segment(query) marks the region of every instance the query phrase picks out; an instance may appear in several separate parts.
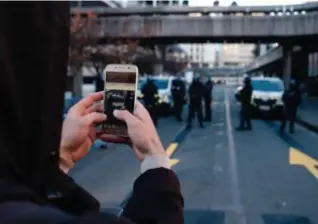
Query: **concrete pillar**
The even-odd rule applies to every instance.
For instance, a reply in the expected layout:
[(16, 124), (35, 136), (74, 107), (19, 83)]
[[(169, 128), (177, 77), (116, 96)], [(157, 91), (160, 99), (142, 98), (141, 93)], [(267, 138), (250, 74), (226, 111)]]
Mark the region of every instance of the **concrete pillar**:
[(299, 52), (293, 54), (293, 57), (292, 62), (293, 60), (292, 67), (292, 77), (296, 80), (300, 82), (305, 82), (308, 77), (309, 59), (308, 51), (304, 48)]
[(157, 48), (160, 52), (160, 56), (161, 55), (159, 58), (157, 54), (157, 59), (154, 65), (153, 66), (153, 74), (156, 75), (163, 74), (164, 70), (164, 65), (166, 57), (166, 45), (157, 45)]
[(291, 77), (292, 71), (292, 48), (288, 45), (284, 46), (283, 47), (283, 72), (282, 76), (284, 84), (285, 89), (288, 89)]
[(157, 64), (156, 62), (153, 66), (153, 74), (156, 75), (163, 74), (163, 64), (157, 62)]
[(167, 46), (165, 45), (159, 45), (159, 48), (161, 53), (161, 57), (160, 60), (161, 58), (161, 63), (164, 64), (166, 59), (166, 52)]

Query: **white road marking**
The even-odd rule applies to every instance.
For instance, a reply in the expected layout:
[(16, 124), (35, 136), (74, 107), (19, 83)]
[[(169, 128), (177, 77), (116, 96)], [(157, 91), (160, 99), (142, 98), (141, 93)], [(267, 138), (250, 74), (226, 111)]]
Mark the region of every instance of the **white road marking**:
[(242, 224), (246, 224), (246, 219), (244, 209), (241, 202), (241, 197), (239, 187), (239, 182), (238, 169), (236, 152), (234, 140), (232, 123), (230, 113), (230, 103), (229, 99), (228, 90), (224, 88), (225, 97), (224, 99), (226, 103), (225, 104), (226, 123), (228, 140), (229, 162), (230, 179), (232, 183), (231, 186), (233, 205), (236, 209), (237, 216), (238, 220), (238, 223)]

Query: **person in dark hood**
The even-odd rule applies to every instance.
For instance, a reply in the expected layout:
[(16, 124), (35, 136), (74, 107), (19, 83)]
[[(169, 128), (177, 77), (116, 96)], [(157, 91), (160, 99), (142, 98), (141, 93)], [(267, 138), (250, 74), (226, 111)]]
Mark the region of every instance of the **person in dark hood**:
[[(242, 89), (238, 94), (237, 97), (241, 104), (240, 119), (240, 123), (238, 128), (235, 129), (239, 131), (248, 130), (252, 130), (251, 117), (251, 100), (253, 89), (252, 85), (251, 84), (251, 80), (249, 77), (245, 77), (244, 81), (244, 85)], [(247, 127), (245, 125), (246, 123)]]
[[(98, 201), (80, 186), (75, 183), (72, 178), (67, 175), (69, 169), (80, 159), (85, 156), (96, 137), (110, 141), (123, 143), (123, 139), (97, 134), (94, 125), (107, 119), (105, 114), (98, 112), (100, 108), (94, 104), (103, 99), (103, 93), (99, 92), (86, 97), (81, 100), (69, 110), (63, 123), (62, 119), (64, 91), (65, 87), (67, 70), (69, 38), (69, 3), (60, 1), (41, 1), (36, 2), (0, 2), (0, 82), (2, 86), (0, 90), (1, 103), (5, 106), (1, 109), (0, 146), (0, 223), (106, 223), (110, 224), (139, 223), (183, 223), (183, 201), (178, 180), (174, 172), (169, 169), (169, 160), (147, 111), (138, 101), (134, 114), (124, 110), (114, 112), (114, 116), (127, 124), (131, 144), (137, 157), (141, 162), (141, 174), (135, 182), (132, 195), (124, 209), (123, 218), (100, 213), (100, 205)], [(24, 32), (22, 39), (20, 27), (25, 27), (28, 32)]]
[(204, 128), (203, 122), (202, 109), (202, 104), (204, 87), (201, 81), (199, 76), (196, 76), (191, 84), (189, 88), (189, 105), (188, 122), (187, 127), (190, 128), (192, 127), (192, 121), (195, 115), (196, 113), (197, 115), (199, 124), (201, 128)]
[(297, 114), (297, 110), (299, 105), (301, 102), (301, 93), (299, 87), (295, 81), (291, 80), (289, 87), (289, 89), (285, 91), (282, 97), (282, 98), (284, 104), (284, 108), (283, 112), (281, 125), (280, 130), (280, 134), (282, 135), (284, 134), (287, 121), (289, 121), (289, 131), (292, 135), (295, 131), (294, 126)]

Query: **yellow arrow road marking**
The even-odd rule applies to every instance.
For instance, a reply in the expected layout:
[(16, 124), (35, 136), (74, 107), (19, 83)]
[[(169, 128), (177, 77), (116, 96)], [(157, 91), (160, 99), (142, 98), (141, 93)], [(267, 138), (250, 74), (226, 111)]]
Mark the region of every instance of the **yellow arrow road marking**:
[(316, 166), (318, 166), (318, 162), (317, 160), (298, 150), (292, 147), (291, 146), (289, 153), (289, 161), (290, 165), (301, 165), (305, 167), (317, 180), (318, 178), (318, 170)]
[(171, 143), (166, 150), (167, 155), (170, 157), (175, 151), (178, 145), (178, 143)]
[(172, 167), (180, 162), (180, 160), (178, 159), (170, 159), (169, 162), (170, 167)]
[[(166, 150), (166, 152), (169, 157), (170, 158), (173, 153), (174, 153), (177, 148), (178, 144), (179, 143), (171, 143)], [(169, 163), (170, 167), (172, 167), (177, 164), (178, 164), (180, 160), (178, 159), (170, 159), (170, 160)]]

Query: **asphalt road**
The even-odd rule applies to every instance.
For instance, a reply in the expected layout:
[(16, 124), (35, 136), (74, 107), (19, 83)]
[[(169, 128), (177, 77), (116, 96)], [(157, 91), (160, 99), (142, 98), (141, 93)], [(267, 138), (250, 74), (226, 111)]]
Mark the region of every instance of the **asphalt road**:
[[(234, 130), (238, 123), (239, 106), (235, 102), (233, 95), (233, 87), (218, 86), (214, 88), (213, 121), (202, 130), (194, 122), (194, 127), (179, 145), (172, 157), (179, 160), (173, 168), (180, 180), (185, 203), (185, 216), (187, 224), (291, 224), (311, 224), (318, 223), (318, 199), (318, 171), (316, 167), (318, 163), (318, 136), (302, 127), (297, 125), (295, 135), (287, 134), (281, 138), (278, 133), (279, 121), (273, 121), (253, 120), (253, 132), (238, 132)], [(114, 145), (105, 150), (92, 149), (90, 153), (74, 170), (72, 174), (74, 178), (100, 200), (104, 208), (119, 208), (120, 204), (131, 189), (134, 180), (139, 174), (139, 165), (129, 147)], [(184, 126), (172, 118), (161, 119), (158, 130), (166, 148)]]

